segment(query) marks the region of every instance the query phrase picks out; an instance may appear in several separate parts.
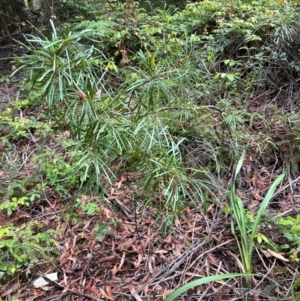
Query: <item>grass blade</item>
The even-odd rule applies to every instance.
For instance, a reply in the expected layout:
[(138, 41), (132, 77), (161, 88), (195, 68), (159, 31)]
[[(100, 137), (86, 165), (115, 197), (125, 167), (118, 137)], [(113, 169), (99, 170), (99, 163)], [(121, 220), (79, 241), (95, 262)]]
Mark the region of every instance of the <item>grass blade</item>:
[(215, 281), (217, 281), (225, 279), (232, 278), (236, 277), (245, 276), (245, 274), (235, 273), (230, 273), (228, 274), (223, 274), (210, 276), (192, 281), (175, 290), (175, 291), (168, 296), (167, 297), (164, 301), (171, 301), (185, 292), (190, 289), (200, 285)]

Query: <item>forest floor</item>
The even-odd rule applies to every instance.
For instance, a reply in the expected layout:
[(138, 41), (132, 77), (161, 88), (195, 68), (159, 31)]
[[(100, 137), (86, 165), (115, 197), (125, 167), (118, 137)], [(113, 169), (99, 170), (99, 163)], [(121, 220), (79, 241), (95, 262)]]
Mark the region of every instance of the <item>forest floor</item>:
[[(136, 200), (134, 193), (137, 189), (134, 173), (124, 173), (108, 188), (104, 197), (72, 189), (62, 194), (57, 192), (55, 185), (41, 185), (46, 180), (39, 167), (38, 157), (43, 153), (58, 154), (68, 160), (63, 142), (69, 139), (69, 132), (54, 130), (43, 136), (38, 130), (30, 130), (25, 137), (13, 137), (12, 125), (2, 120), (0, 126), (0, 137), (10, 137), (0, 141), (0, 161), (1, 203), (9, 198), (35, 195), (28, 206), (20, 206), (8, 216), (5, 210), (0, 211), (0, 227), (14, 225), (17, 230), (32, 222), (36, 222), (40, 225), (35, 231), (52, 229), (56, 244), (51, 254), (28, 263), (27, 269), (21, 269), (10, 278), (2, 277), (0, 291), (1, 300), (20, 300), (24, 301), (43, 300), (99, 300), (143, 300), (160, 301), (177, 287), (197, 278), (223, 273), (242, 272), (237, 245), (232, 233), (229, 214), (225, 210), (229, 205), (226, 200), (221, 204), (212, 200), (206, 212), (201, 205), (188, 204), (172, 227), (164, 231), (154, 219), (157, 208), (149, 206), (144, 211), (143, 200)], [(300, 276), (298, 263), (278, 253), (269, 250), (267, 243), (258, 244), (253, 256), (252, 263), (255, 275), (251, 287), (247, 287), (240, 278), (220, 281), (193, 288), (175, 300), (214, 300), (218, 301), (233, 300), (290, 300), (291, 286)], [(255, 215), (266, 192), (275, 179), (290, 166), (292, 161), (291, 153), (288, 148), (284, 153), (270, 153), (269, 157), (260, 156), (258, 150), (248, 153), (244, 161), (237, 192), (242, 199), (246, 208)], [(298, 217), (300, 210), (300, 174), (297, 170), (289, 173), (289, 177), (278, 188), (268, 209), (269, 216), (287, 216)], [(1, 114), (21, 95), (17, 83), (11, 82), (1, 82), (0, 91), (0, 106)], [(271, 218), (264, 218), (258, 231), (276, 244), (284, 244), (287, 240), (274, 225)], [(270, 135), (276, 136), (279, 142), (287, 139), (289, 129), (280, 128), (270, 114)], [(44, 107), (37, 107), (33, 111), (29, 109), (19, 110), (15, 118), (33, 118), (40, 121)], [(231, 178), (228, 170), (235, 170), (234, 165), (220, 175), (225, 187), (229, 187)], [(270, 103), (270, 111), (285, 109), (275, 103)], [(255, 105), (255, 110), (267, 110), (265, 103), (260, 106), (258, 101)], [(250, 130), (259, 133), (261, 126), (257, 122)], [(39, 278), (43, 280), (39, 288), (36, 280)], [(52, 273), (57, 273), (57, 278), (50, 278)], [(9, 252), (0, 245), (2, 252)], [(161, 202), (159, 195), (156, 202)], [(80, 199), (80, 207), (76, 200)], [(24, 236), (20, 241), (28, 239)], [(93, 209), (92, 204), (98, 205)]]

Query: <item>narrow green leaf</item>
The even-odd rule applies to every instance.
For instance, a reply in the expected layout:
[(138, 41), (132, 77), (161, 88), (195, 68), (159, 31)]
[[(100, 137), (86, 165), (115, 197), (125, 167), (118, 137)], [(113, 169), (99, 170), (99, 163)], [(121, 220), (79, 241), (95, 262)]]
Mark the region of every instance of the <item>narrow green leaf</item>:
[(261, 220), (262, 215), (264, 214), (274, 194), (276, 188), (282, 181), (285, 175), (286, 174), (281, 174), (273, 183), (267, 193), (257, 213), (254, 224), (253, 223), (251, 234), (250, 241), (253, 245), (254, 237), (255, 235), (258, 227)]
[(218, 275), (210, 276), (192, 281), (175, 290), (175, 291), (165, 298), (164, 301), (171, 301), (185, 292), (190, 289), (200, 285), (215, 281), (217, 281), (230, 278), (245, 276), (251, 276), (248, 274), (249, 275), (237, 273), (230, 273), (228, 274), (222, 274)]
[(240, 171), (245, 157), (245, 152), (244, 150), (237, 164), (235, 172), (235, 178), (236, 178)]

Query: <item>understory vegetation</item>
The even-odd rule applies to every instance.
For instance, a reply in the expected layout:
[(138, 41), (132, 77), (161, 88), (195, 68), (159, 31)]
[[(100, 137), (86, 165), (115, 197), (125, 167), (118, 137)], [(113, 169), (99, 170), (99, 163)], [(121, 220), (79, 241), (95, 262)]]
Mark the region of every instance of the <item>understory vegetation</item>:
[[(179, 7), (167, 5), (145, 7), (136, 2), (82, 2), (62, 1), (53, 11), (47, 30), (36, 29), (25, 35), (19, 43), (26, 54), (14, 57), (14, 67), (11, 76), (1, 76), (0, 112), (0, 267), (1, 297), (5, 300), (46, 300), (48, 292), (33, 284), (40, 275), (57, 300), (69, 300), (69, 294), (80, 300), (224, 300), (230, 298), (242, 300), (300, 300), (298, 263), (300, 259), (299, 181), (300, 89), (300, 13), (297, 1), (269, 0), (250, 1), (236, 0), (227, 1), (205, 0), (187, 3)], [(59, 280), (49, 280), (47, 274), (60, 272)]]

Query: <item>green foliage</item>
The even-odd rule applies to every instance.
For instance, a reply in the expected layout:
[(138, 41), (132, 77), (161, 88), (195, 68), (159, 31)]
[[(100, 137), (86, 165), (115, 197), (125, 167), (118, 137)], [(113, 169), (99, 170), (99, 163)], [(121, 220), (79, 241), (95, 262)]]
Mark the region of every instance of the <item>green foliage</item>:
[(0, 226), (0, 247), (1, 251), (0, 262), (0, 278), (12, 276), (17, 272), (27, 267), (31, 263), (35, 261), (39, 258), (44, 258), (55, 251), (54, 246), (55, 242), (52, 238), (49, 232), (42, 232), (42, 225), (35, 222), (26, 224), (18, 228), (14, 226)]
[[(45, 259), (50, 260), (49, 256), (55, 252), (55, 242), (51, 235), (51, 231), (44, 231), (42, 224), (35, 222), (25, 223), (20, 226), (10, 224), (9, 220), (0, 227), (0, 247), (1, 251), (0, 260), (0, 279), (8, 279), (16, 274), (21, 272), (31, 264), (39, 259)], [(28, 181), (34, 181), (33, 176), (19, 181), (15, 180), (10, 183), (5, 196), (2, 197), (10, 200), (4, 201), (0, 204), (0, 208), (2, 215), (13, 216), (14, 213), (19, 210), (24, 210), (24, 207), (30, 205), (36, 197), (35, 189), (28, 191), (27, 186)]]
[(80, 209), (84, 211), (89, 215), (91, 215), (95, 213), (96, 212), (100, 212), (100, 208), (98, 204), (94, 202), (87, 202), (85, 203), (83, 202), (79, 199), (77, 199), (76, 202), (76, 207), (80, 207)]
[(10, 77), (7, 75), (3, 76), (1, 76), (0, 79), (0, 83), (5, 83), (3, 82), (9, 83), (10, 81)]
[(27, 138), (32, 137), (32, 133), (36, 132), (44, 137), (51, 132), (51, 128), (47, 124), (37, 120), (33, 116), (29, 118), (23, 117), (22, 110), (29, 108), (29, 101), (26, 99), (24, 100), (13, 101), (2, 113), (0, 117), (0, 130), (2, 130), (4, 134), (1, 138), (1, 141), (8, 143), (9, 142), (19, 138)]
[[(103, 188), (100, 175), (104, 175), (104, 181), (111, 183), (118, 170), (114, 170), (110, 167), (117, 164), (120, 168), (127, 165), (128, 170), (141, 172), (140, 180), (144, 187), (143, 194), (151, 201), (161, 192), (165, 201), (160, 210), (170, 212), (173, 217), (177, 215), (184, 206), (184, 202), (188, 199), (196, 200), (201, 199), (205, 205), (203, 189), (209, 189), (207, 181), (186, 177), (186, 170), (183, 164), (180, 148), (184, 138), (178, 137), (173, 133), (181, 130), (183, 124), (189, 122), (196, 114), (198, 105), (192, 100), (186, 101), (186, 95), (178, 91), (178, 84), (183, 84), (190, 81), (187, 70), (191, 63), (183, 61), (180, 69), (173, 63), (166, 60), (160, 61), (155, 53), (138, 51), (139, 64), (121, 72), (125, 75), (123, 87), (119, 90), (114, 91), (105, 87), (101, 81), (95, 79), (92, 67), (93, 63), (88, 61), (89, 56), (85, 56), (85, 62), (91, 69), (84, 69), (88, 82), (87, 87), (84, 75), (78, 75), (78, 64), (68, 47), (73, 45), (73, 39), (70, 34), (63, 38), (58, 37), (53, 26), (54, 31), (51, 42), (38, 39), (43, 48), (23, 60), (45, 67), (34, 73), (30, 80), (33, 84), (34, 89), (46, 98), (49, 108), (53, 110), (53, 105), (68, 98), (72, 93), (70, 89), (84, 91), (84, 95), (80, 101), (73, 99), (64, 109), (64, 122), (69, 128), (73, 138), (78, 139), (77, 152), (80, 156), (73, 169), (81, 175), (81, 181), (99, 189)], [(68, 171), (67, 166), (47, 162), (42, 168), (51, 184), (57, 186), (57, 176), (60, 170)], [(76, 68), (68, 67), (66, 71), (61, 68), (53, 68), (59, 64), (53, 61), (61, 57), (68, 57), (70, 61), (60, 65), (76, 66)], [(193, 168), (189, 174), (204, 175), (206, 170)], [(57, 72), (58, 86), (53, 81)], [(98, 65), (105, 65), (104, 57), (102, 62), (98, 60)], [(101, 76), (103, 83), (106, 77), (105, 71)], [(37, 40), (31, 37), (30, 41)], [(48, 65), (49, 59), (52, 63)], [(84, 47), (83, 43), (80, 48)]]
[[(288, 247), (288, 254), (292, 260), (299, 262), (300, 242), (300, 216), (295, 217), (289, 216), (285, 217), (281, 217), (275, 219), (276, 227), (277, 225), (279, 231), (280, 231), (287, 241), (287, 242), (284, 246), (286, 250)], [(281, 247), (283, 247), (282, 244)]]
[[(53, 133), (51, 140), (56, 144), (56, 131), (65, 130), (71, 137), (64, 141), (63, 152), (59, 154), (41, 149), (32, 161), (40, 168), (43, 182), (30, 191), (22, 181), (13, 181), (8, 188), (8, 201), (1, 204), (0, 209), (11, 215), (17, 208), (37, 199), (45, 187), (52, 187), (64, 198), (79, 187), (105, 194), (105, 189), (121, 174), (128, 172), (135, 174), (134, 200), (144, 206), (157, 207), (156, 221), (161, 221), (162, 231), (172, 226), (184, 208), (192, 203), (206, 209), (209, 202), (222, 202), (227, 194), (225, 183), (231, 166), (245, 149), (255, 150), (255, 155), (264, 155), (272, 150), (287, 154), (293, 171), (297, 171), (299, 160), (293, 152), (298, 153), (299, 123), (290, 124), (293, 119), (298, 119), (299, 111), (293, 107), (287, 114), (285, 103), (299, 96), (294, 88), (297, 84), (300, 69), (296, 39), (299, 25), (299, 13), (292, 4), (277, 0), (243, 1), (217, 1), (211, 0), (188, 3), (184, 9), (157, 9), (148, 14), (135, 2), (126, 2), (78, 1), (73, 5), (67, 0), (60, 3), (66, 10), (65, 21), (72, 17), (72, 23), (56, 28), (51, 20), (52, 34), (48, 37), (41, 35), (27, 35), (29, 54), (16, 60), (27, 79), (24, 89), (29, 93), (25, 100), (15, 102), (1, 113), (0, 119), (1, 141), (7, 142), (31, 137), (33, 132), (44, 138)], [(237, 196), (235, 182), (243, 163), (243, 155), (237, 165), (229, 195), (232, 232), (238, 244), (243, 272), (252, 273), (252, 256), (256, 243), (262, 247), (275, 245), (268, 236), (257, 231), (262, 222), (262, 218), (278, 184), (283, 180), (284, 175), (279, 176), (270, 187), (256, 215), (245, 209), (241, 198)], [(37, 225), (30, 224), (21, 229), (12, 226), (2, 227), (0, 247), (4, 254), (0, 259), (2, 275), (13, 275), (35, 258), (51, 251), (52, 243), (50, 233), (36, 230)], [(288, 243), (277, 247), (280, 251), (288, 246), (290, 259), (299, 260), (299, 218), (281, 217), (276, 224)], [(24, 118), (22, 112), (36, 104), (47, 103), (49, 115), (56, 123), (43, 124), (39, 117)], [(208, 282), (239, 276), (239, 273), (213, 276), (193, 281), (176, 290), (166, 300), (172, 300), (189, 289)], [(78, 198), (75, 202), (76, 210), (81, 209), (88, 216), (101, 212), (101, 204), (90, 200), (86, 202)], [(96, 223), (93, 230), (95, 236), (101, 243), (110, 230), (110, 223)], [(274, 125), (292, 129), (285, 139), (270, 136)], [(78, 223), (78, 217), (70, 208), (66, 219), (72, 223)], [(254, 136), (253, 129), (258, 124), (262, 130)], [(276, 110), (268, 105), (275, 102)], [(297, 280), (292, 288), (297, 290)]]
[(46, 100), (46, 101), (51, 112), (57, 108), (56, 106), (61, 103), (67, 106), (77, 98), (77, 91), (85, 93), (90, 97), (96, 94), (97, 90), (98, 77), (103, 71), (100, 65), (101, 59), (105, 57), (100, 51), (93, 47), (84, 47), (79, 41), (88, 30), (78, 33), (69, 33), (66, 37), (60, 38), (57, 33), (53, 22), (51, 21), (53, 31), (51, 39), (45, 37), (41, 38), (36, 36), (27, 36), (27, 41), (30, 45), (29, 49), (34, 50), (33, 54), (17, 59), (17, 63), (23, 67), (21, 67), (29, 76), (27, 81), (28, 89), (35, 88), (34, 92), (37, 96), (39, 101)]
[[(243, 203), (240, 197), (236, 195), (235, 188), (235, 183), (232, 184), (230, 192), (230, 206), (232, 211), (231, 226), (231, 230), (237, 242), (240, 254), (243, 267), (243, 272), (248, 273), (252, 273), (252, 254), (254, 247), (254, 241), (257, 236), (257, 229), (260, 224), (262, 217), (266, 210), (268, 205), (272, 198), (276, 188), (284, 178), (284, 173), (277, 178), (271, 186), (263, 200), (255, 218), (254, 217), (254, 222), (251, 226), (250, 231), (250, 238), (248, 234), (248, 230), (249, 223), (247, 223), (247, 212), (245, 211)], [(233, 180), (234, 182), (239, 173), (243, 163), (244, 159), (244, 154), (238, 162), (236, 168), (235, 174)], [(238, 238), (238, 232), (241, 235)]]
[(45, 181), (46, 185), (54, 188), (57, 193), (62, 196), (67, 196), (69, 191), (73, 188), (77, 186), (80, 181), (80, 174), (75, 175), (72, 171), (72, 159), (65, 158), (60, 154), (55, 154), (51, 151), (43, 151), (42, 153), (34, 157), (33, 162), (38, 164)]
[[(157, 9), (148, 14), (135, 2), (75, 1), (65, 0), (53, 10), (65, 8), (66, 15), (58, 21), (72, 20), (72, 24), (64, 24), (58, 29), (51, 20), (52, 34), (47, 37), (40, 34), (26, 36), (28, 55), (15, 59), (27, 80), (23, 88), (29, 94), (26, 99), (13, 102), (1, 112), (0, 121), (1, 140), (9, 148), (13, 142), (36, 137), (46, 138), (51, 134), (51, 142), (56, 143), (62, 129), (70, 135), (63, 144), (63, 152), (58, 154), (40, 147), (31, 162), (37, 165), (42, 173), (41, 184), (33, 177), (34, 188), (27, 189), (28, 179), (11, 181), (8, 187), (4, 187), (6, 202), (0, 203), (0, 209), (11, 215), (20, 207), (38, 199), (45, 188), (51, 187), (62, 197), (66, 197), (80, 186), (101, 194), (121, 173), (132, 172), (136, 177), (134, 199), (147, 210), (147, 205), (157, 208), (156, 220), (162, 221), (162, 231), (172, 226), (184, 208), (191, 203), (206, 209), (210, 201), (221, 203), (227, 193), (224, 181), (230, 171), (229, 166), (239, 158), (243, 149), (253, 149), (264, 157), (270, 149), (287, 154), (295, 173), (299, 163), (297, 138), (300, 132), (299, 123), (289, 124), (300, 115), (298, 109), (286, 112), (285, 103), (299, 96), (294, 88), (298, 82), (300, 66), (297, 43), (299, 13), (292, 4), (277, 0), (243, 1), (217, 1), (211, 0), (188, 3), (184, 9)], [(43, 230), (39, 224), (30, 223), (20, 227), (9, 225), (0, 228), (0, 277), (12, 276), (35, 260), (53, 252), (54, 241), (49, 232)], [(241, 198), (236, 195), (235, 182), (243, 162), (243, 155), (237, 165), (229, 195), (232, 233), (236, 239), (244, 272), (252, 273), (252, 255), (256, 242), (262, 247), (274, 244), (269, 237), (257, 231), (262, 222), (262, 218), (278, 184), (283, 180), (284, 175), (279, 176), (270, 187), (256, 215), (245, 209)], [(299, 261), (299, 217), (280, 217), (275, 223), (288, 243), (278, 246), (279, 251), (287, 247), (291, 259)], [(208, 282), (239, 276), (239, 274), (227, 274), (208, 277), (191, 282), (178, 289), (164, 300), (172, 300), (189, 289)], [(102, 212), (99, 202), (77, 199), (74, 204), (88, 216)], [(110, 223), (96, 223), (93, 230), (95, 236), (101, 243), (110, 230)], [(49, 114), (25, 117), (23, 111), (46, 102)], [(270, 135), (273, 125), (293, 128), (284, 140)], [(76, 224), (79, 218), (70, 208), (66, 220)], [(275, 111), (267, 102), (275, 103), (281, 93), (286, 93)], [(262, 130), (255, 137), (252, 130), (258, 124)], [(50, 116), (53, 120), (47, 124), (41, 121)], [(1, 77), (0, 82), (7, 82), (7, 77)], [(300, 284), (296, 280), (293, 290)], [(293, 296), (295, 300), (300, 299), (298, 294)]]
[(245, 274), (231, 273), (227, 274), (222, 274), (211, 276), (206, 277), (192, 281), (182, 286), (177, 289), (163, 300), (166, 301), (171, 301), (182, 294), (188, 290), (200, 285), (205, 284), (210, 282), (219, 281), (225, 279), (237, 277), (241, 276), (245, 276)]
[(108, 234), (110, 232), (110, 228), (109, 224), (102, 224), (104, 225), (95, 224), (94, 229), (94, 233), (95, 233), (97, 238), (99, 242), (102, 242), (104, 239), (105, 234)]
[[(176, 218), (188, 200), (206, 205), (209, 197), (214, 195), (215, 188), (221, 189), (220, 172), (237, 159), (245, 145), (262, 151), (279, 146), (270, 137), (260, 136), (258, 140), (246, 128), (256, 120), (261, 120), (267, 124), (266, 118), (259, 112), (249, 112), (247, 102), (261, 94), (261, 87), (267, 89), (282, 80), (282, 72), (273, 71), (287, 63), (286, 69), (290, 79), (297, 66), (293, 56), (288, 55), (288, 44), (292, 41), (296, 26), (297, 12), (287, 4), (281, 4), (274, 0), (257, 2), (233, 1), (203, 1), (189, 4), (182, 10), (158, 9), (148, 14), (134, 2), (118, 3), (105, 3), (96, 9), (93, 1), (91, 13), (95, 17), (85, 21), (81, 16), (76, 24), (72, 23), (72, 32), (64, 33), (68, 28), (58, 33), (52, 21), (52, 38), (28, 36), (31, 54), (19, 59), (19, 63), (29, 72), (27, 87), (32, 91), (28, 99), (45, 100), (52, 115), (59, 115), (64, 127), (70, 131), (78, 156), (72, 165), (74, 173), (81, 179), (82, 185), (90, 189), (104, 192), (106, 186), (113, 182), (120, 172), (129, 171), (139, 173), (138, 182), (143, 189), (139, 194), (144, 203), (158, 206), (158, 216), (163, 215), (168, 225)], [(58, 186), (59, 166), (54, 168), (52, 163), (44, 171), (52, 185)], [(190, 156), (186, 151), (196, 141), (200, 153), (196, 156)], [(164, 200), (158, 204), (154, 201), (158, 194)], [(280, 49), (286, 50), (284, 55)]]
[(300, 281), (300, 279), (297, 279), (292, 285), (290, 290), (290, 294), (292, 298), (292, 301), (296, 301), (300, 300), (300, 292), (298, 292), (294, 293), (299, 289)]
[(14, 211), (21, 205), (29, 206), (30, 203), (27, 201), (29, 201), (27, 197), (22, 197), (20, 198), (14, 197), (9, 201), (7, 201), (0, 204), (0, 210), (7, 210), (7, 215), (10, 216), (13, 212)]

